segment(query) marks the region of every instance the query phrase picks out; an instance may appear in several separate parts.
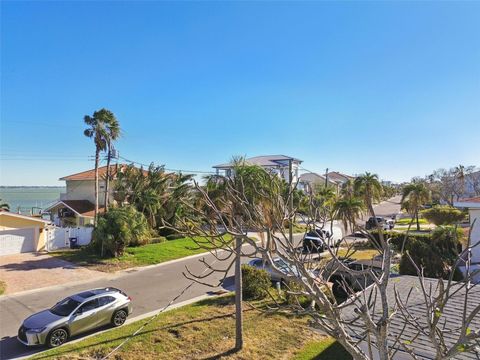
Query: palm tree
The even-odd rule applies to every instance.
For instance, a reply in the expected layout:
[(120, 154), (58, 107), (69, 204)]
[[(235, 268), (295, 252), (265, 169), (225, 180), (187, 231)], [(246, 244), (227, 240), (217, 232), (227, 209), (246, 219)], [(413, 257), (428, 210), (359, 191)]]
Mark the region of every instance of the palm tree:
[(373, 208), (373, 203), (379, 200), (381, 196), (382, 192), (382, 185), (381, 185), (377, 174), (372, 174), (366, 171), (365, 174), (358, 176), (354, 181), (354, 188), (355, 194), (363, 199), (365, 205), (371, 216), (375, 216)]
[(352, 233), (355, 229), (356, 225), (356, 219), (360, 218), (365, 209), (364, 202), (360, 199), (356, 197), (349, 196), (345, 196), (336, 201), (334, 205), (334, 211), (335, 217), (339, 220), (341, 220), (346, 231), (347, 231), (350, 226)]
[(402, 195), (401, 203), (403, 208), (416, 218), (417, 231), (420, 231), (419, 218), (419, 211), (422, 206), (430, 200), (430, 192), (426, 186), (423, 182), (418, 182), (416, 183), (412, 183), (407, 185), (403, 188)]
[(88, 137), (93, 139), (95, 146), (95, 199), (94, 222), (96, 225), (97, 216), (99, 208), (99, 185), (98, 180), (99, 176), (98, 171), (100, 156), (100, 152), (105, 150), (107, 147), (107, 143), (108, 131), (106, 127), (106, 124), (109, 118), (109, 114), (111, 114), (111, 112), (105, 109), (102, 109), (94, 112), (93, 116), (85, 115), (84, 120), (85, 124), (89, 126), (88, 128), (84, 130), (84, 135)]
[(0, 199), (0, 210), (3, 211), (10, 211), (10, 207), (8, 203), (2, 203), (2, 201), (1, 203), (2, 199)]
[(352, 179), (348, 179), (347, 181), (342, 184), (340, 191), (340, 195), (343, 196), (353, 197), (354, 195), (354, 182)]
[(107, 147), (107, 163), (106, 176), (105, 193), (105, 197), (104, 202), (105, 210), (107, 210), (109, 199), (109, 189), (111, 173), (110, 170), (110, 164), (113, 147), (113, 143), (120, 137), (121, 131), (119, 123), (115, 116), (111, 111), (105, 110), (106, 112), (105, 120), (106, 134), (105, 138)]

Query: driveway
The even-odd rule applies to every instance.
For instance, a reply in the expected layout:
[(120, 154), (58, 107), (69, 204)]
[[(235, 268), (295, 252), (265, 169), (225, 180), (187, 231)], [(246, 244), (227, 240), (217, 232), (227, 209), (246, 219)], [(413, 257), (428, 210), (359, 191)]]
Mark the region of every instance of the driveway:
[(0, 280), (7, 283), (6, 294), (11, 294), (23, 291), (36, 289), (49, 286), (67, 284), (79, 281), (95, 279), (106, 276), (106, 274), (101, 272), (86, 269), (60, 259), (55, 258), (43, 253), (23, 253), (17, 254), (0, 256)]

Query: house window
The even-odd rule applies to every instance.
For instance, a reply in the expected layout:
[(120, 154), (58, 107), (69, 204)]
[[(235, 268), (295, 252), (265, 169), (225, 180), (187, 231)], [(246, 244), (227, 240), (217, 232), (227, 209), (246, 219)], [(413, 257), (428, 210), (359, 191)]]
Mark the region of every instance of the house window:
[(80, 217), (79, 220), (79, 226), (84, 226), (85, 225), (85, 221), (83, 220), (86, 220), (82, 217)]

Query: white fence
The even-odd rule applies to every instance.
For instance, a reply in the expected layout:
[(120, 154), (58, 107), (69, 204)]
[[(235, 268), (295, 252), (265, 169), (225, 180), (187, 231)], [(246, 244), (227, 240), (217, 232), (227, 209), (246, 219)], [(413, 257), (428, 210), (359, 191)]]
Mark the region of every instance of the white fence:
[(70, 238), (77, 238), (77, 245), (81, 246), (89, 244), (91, 242), (93, 227), (63, 228), (57, 227), (46, 228), (46, 251), (53, 251), (59, 249), (66, 248), (70, 248)]

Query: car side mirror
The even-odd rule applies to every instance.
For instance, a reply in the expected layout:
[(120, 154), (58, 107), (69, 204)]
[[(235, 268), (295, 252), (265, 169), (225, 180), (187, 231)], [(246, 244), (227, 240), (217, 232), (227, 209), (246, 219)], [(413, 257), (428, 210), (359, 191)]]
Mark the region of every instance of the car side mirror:
[(74, 315), (80, 315), (84, 312), (83, 311), (80, 307), (79, 309), (75, 311)]

